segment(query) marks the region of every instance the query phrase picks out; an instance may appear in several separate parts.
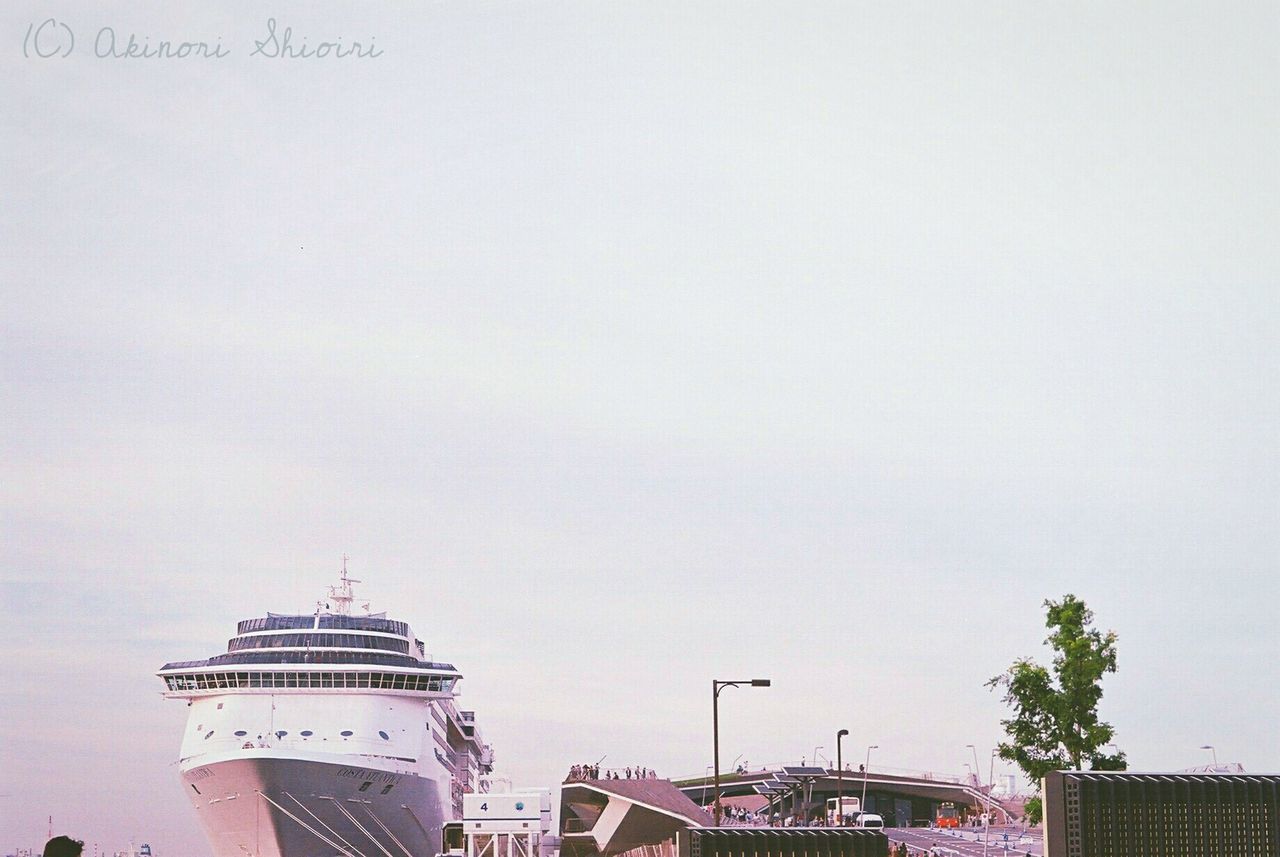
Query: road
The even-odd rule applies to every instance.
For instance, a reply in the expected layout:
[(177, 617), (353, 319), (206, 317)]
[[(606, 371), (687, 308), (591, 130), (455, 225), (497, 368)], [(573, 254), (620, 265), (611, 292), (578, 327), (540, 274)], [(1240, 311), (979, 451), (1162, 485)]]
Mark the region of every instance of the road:
[[(925, 828), (886, 828), (885, 832), (892, 843), (904, 842), (912, 849), (911, 856), (916, 857), (916, 853), (941, 855), (945, 857), (984, 857), (984, 846), (980, 829), (976, 834), (971, 828), (956, 832)], [(1041, 839), (1036, 835), (1024, 833), (1021, 828), (992, 826), (990, 833), (990, 842), (985, 857), (1024, 857), (1029, 854), (1038, 857), (1043, 854)]]

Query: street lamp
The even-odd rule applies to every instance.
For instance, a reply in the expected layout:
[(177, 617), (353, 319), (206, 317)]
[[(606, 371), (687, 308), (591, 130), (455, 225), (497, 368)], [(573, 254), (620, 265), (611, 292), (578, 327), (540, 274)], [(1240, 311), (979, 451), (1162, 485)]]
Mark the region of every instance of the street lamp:
[[(984, 857), (988, 850), (992, 810), (992, 803), (989, 785), (984, 793), (980, 778), (980, 770), (978, 766), (978, 758), (975, 745), (967, 743), (966, 747), (972, 750), (974, 758), (974, 777), (977, 782), (977, 792), (985, 799), (986, 811), (984, 819)], [(989, 768), (989, 776), (993, 778), (994, 759), (998, 753), (998, 748), (992, 750)]]
[(878, 749), (878, 745), (871, 745), (867, 747), (866, 761), (863, 768), (864, 778), (862, 793), (859, 809), (861, 824), (858, 826), (865, 826), (867, 778), (869, 767), (869, 759), (872, 750)]
[(994, 788), (994, 761), (999, 755), (999, 748), (993, 748), (991, 754), (991, 758), (989, 766), (988, 789), (988, 796)]
[(1199, 748), (1203, 750), (1208, 750), (1212, 751), (1213, 755), (1213, 761), (1215, 768), (1219, 764), (1216, 755), (1216, 748), (1212, 745), (1203, 745)]
[(993, 811), (992, 791), (994, 790), (994, 761), (999, 753), (998, 748), (993, 748), (991, 753), (987, 791), (988, 815), (987, 824), (985, 830), (983, 855), (986, 857), (988, 850), (990, 835), (991, 816)]
[(714, 804), (714, 822), (716, 827), (720, 826), (721, 816), (721, 798), (718, 741), (718, 694), (724, 687), (739, 686), (745, 685), (753, 687), (769, 687), (772, 682), (768, 679), (752, 679), (731, 681), (713, 680), (713, 732), (715, 779)]
[(848, 729), (842, 729), (837, 732), (836, 738), (837, 744), (837, 817), (836, 826), (843, 826), (842, 774), (843, 768), (842, 762), (841, 739), (849, 734)]

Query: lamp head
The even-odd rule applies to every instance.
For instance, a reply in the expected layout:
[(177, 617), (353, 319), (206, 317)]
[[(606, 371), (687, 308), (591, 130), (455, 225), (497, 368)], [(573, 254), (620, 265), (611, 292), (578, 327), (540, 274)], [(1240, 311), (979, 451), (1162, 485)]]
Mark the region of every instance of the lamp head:
[(837, 732), (837, 739), (848, 735), (849, 731), (846, 729), (842, 729)]
[(749, 683), (754, 687), (767, 687), (771, 686), (771, 679), (754, 679)]

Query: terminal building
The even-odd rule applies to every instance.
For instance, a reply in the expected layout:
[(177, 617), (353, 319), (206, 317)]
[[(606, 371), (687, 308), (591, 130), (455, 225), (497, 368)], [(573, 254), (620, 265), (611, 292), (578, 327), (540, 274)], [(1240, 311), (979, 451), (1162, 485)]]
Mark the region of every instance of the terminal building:
[[(793, 823), (805, 824), (814, 819), (826, 819), (827, 800), (838, 796), (862, 798), (865, 791), (865, 812), (881, 815), (887, 827), (917, 826), (937, 820), (944, 805), (950, 805), (962, 820), (990, 809), (996, 819), (1019, 816), (1022, 808), (1005, 804), (971, 785), (949, 780), (891, 774), (811, 767), (784, 768), (780, 769), (721, 774), (721, 802), (724, 807), (740, 808), (774, 818), (778, 824), (790, 818)], [(675, 785), (698, 806), (708, 807), (714, 802), (714, 785), (709, 778), (678, 780)]]

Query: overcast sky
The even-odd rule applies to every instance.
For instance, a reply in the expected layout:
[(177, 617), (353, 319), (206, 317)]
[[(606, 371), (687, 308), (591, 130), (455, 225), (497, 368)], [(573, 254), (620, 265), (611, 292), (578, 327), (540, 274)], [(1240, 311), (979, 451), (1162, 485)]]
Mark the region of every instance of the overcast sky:
[[(185, 706), (161, 698), (157, 667), (222, 651), (240, 618), (312, 608), (348, 553), (363, 596), (413, 625), (433, 655), (455, 663), (501, 768), (526, 785), (551, 785), (576, 761), (655, 767), (661, 775), (700, 775), (711, 760), (710, 679), (772, 677), (774, 687), (722, 695), (722, 762), (775, 763), (835, 754), (834, 732), (847, 727), (846, 758), (951, 774), (1000, 740), (1001, 701), (982, 684), (1019, 656), (1045, 657), (1042, 600), (1077, 593), (1119, 637), (1119, 673), (1106, 679), (1102, 710), (1135, 768), (1177, 769), (1210, 761), (1204, 743), (1251, 771), (1280, 770), (1275, 614), (1280, 537), (1280, 241), (1280, 14), (1273, 3), (547, 3), (295, 4), (6, 4), (0, 19), (1, 572), (7, 646), (0, 706), (0, 848), (41, 846), (48, 824), (110, 851), (149, 840), (160, 857), (209, 854), (176, 776)], [(293, 60), (251, 55), (271, 15), (298, 40), (374, 41), (381, 56)], [(106, 26), (117, 39), (220, 42), (222, 59), (99, 59)], [(38, 58), (28, 28), (52, 17), (41, 52), (76, 38), (70, 57)]]

